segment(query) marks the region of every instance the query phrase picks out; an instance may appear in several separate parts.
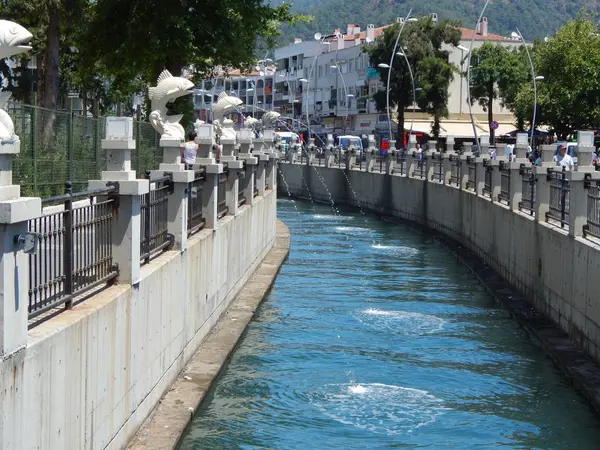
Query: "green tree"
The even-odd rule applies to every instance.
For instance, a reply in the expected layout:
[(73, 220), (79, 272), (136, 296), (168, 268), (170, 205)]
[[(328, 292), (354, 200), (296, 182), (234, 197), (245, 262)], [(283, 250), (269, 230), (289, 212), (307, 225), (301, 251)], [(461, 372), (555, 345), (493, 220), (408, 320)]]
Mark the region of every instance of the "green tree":
[[(397, 107), (397, 128), (399, 137), (403, 136), (405, 128), (405, 109), (413, 103), (412, 85), (408, 66), (405, 61), (408, 60), (412, 69), (416, 87), (421, 87), (417, 101), (418, 107), (434, 115), (433, 135), (438, 135), (441, 118), (447, 116), (448, 86), (452, 80), (455, 69), (448, 61), (448, 51), (441, 48), (443, 44), (458, 45), (460, 38), (460, 32), (454, 23), (446, 22), (437, 23), (430, 18), (424, 17), (413, 23), (407, 23), (402, 32), (397, 50), (406, 53), (406, 58), (395, 55), (390, 80), (390, 107)], [(389, 64), (401, 24), (398, 23), (386, 29), (373, 45), (367, 46), (365, 50), (369, 55), (370, 64), (380, 72), (382, 82), (386, 88), (389, 69), (379, 67), (379, 63)], [(386, 90), (380, 90), (373, 96), (378, 111), (386, 111)]]
[[(542, 75), (545, 79), (537, 84), (538, 104), (538, 123), (550, 126), (560, 138), (564, 139), (577, 130), (600, 127), (600, 78), (599, 74), (600, 60), (600, 27), (591, 18), (582, 16), (565, 24), (556, 34), (546, 42), (539, 42), (534, 45), (532, 55), (537, 75)], [(515, 102), (511, 105), (511, 109), (516, 116), (531, 117), (533, 108), (533, 96), (531, 84), (527, 83), (520, 86)]]
[(471, 59), (470, 83), (471, 87), (471, 103), (478, 102), (488, 114), (488, 122), (491, 144), (495, 142), (495, 132), (490, 125), (494, 121), (493, 110), (495, 101), (500, 99), (503, 105), (511, 103), (516, 95), (515, 87), (526, 81), (529, 76), (524, 53), (520, 51), (512, 51), (504, 45), (486, 42), (479, 48), (474, 50)]
[(179, 76), (182, 68), (191, 64), (198, 72), (205, 72), (218, 65), (244, 68), (249, 67), (255, 59), (255, 45), (258, 40), (272, 44), (278, 33), (279, 23), (292, 22), (302, 18), (289, 12), (290, 4), (284, 3), (274, 8), (260, 0), (190, 0), (184, 1), (162, 0), (98, 0), (93, 6), (93, 18), (82, 39), (82, 45), (85, 55), (81, 70), (102, 70), (104, 75), (110, 77), (112, 83), (123, 95), (134, 93), (136, 80), (153, 85), (162, 69), (167, 69), (175, 76)]

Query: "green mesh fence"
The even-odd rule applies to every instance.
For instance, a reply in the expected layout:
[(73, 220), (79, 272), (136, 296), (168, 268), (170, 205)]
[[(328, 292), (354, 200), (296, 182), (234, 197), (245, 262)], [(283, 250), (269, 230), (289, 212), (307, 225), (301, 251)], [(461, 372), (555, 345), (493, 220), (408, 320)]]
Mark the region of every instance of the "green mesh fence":
[[(13, 163), (13, 182), (21, 185), (22, 196), (38, 196), (45, 198), (64, 193), (65, 181), (72, 180), (74, 191), (86, 190), (88, 179), (99, 179), (101, 170), (105, 170), (105, 153), (101, 147), (101, 141), (105, 134), (105, 118), (101, 117), (97, 119), (63, 111), (53, 111), (29, 105), (10, 103), (6, 108), (15, 125), (15, 131), (21, 141), (21, 153), (15, 156)], [(143, 178), (146, 170), (157, 169), (162, 157), (162, 152), (159, 146), (159, 135), (148, 122), (134, 121), (134, 137), (136, 141), (136, 149), (132, 153), (132, 168), (136, 170), (138, 178)]]

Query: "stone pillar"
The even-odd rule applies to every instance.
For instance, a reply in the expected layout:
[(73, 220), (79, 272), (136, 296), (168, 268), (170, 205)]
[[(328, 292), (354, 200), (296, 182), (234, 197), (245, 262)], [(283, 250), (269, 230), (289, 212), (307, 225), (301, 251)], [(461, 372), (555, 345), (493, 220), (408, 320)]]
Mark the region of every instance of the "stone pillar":
[(314, 161), (315, 155), (315, 148), (316, 150), (315, 142), (315, 138), (311, 138), (310, 137), (309, 142), (307, 149), (307, 165), (312, 165)]
[(510, 188), (509, 195), (510, 203), (509, 205), (512, 211), (519, 211), (519, 204), (522, 199), (522, 177), (520, 167), (522, 166), (532, 165), (530, 164), (510, 162), (509, 165), (510, 175)]
[(594, 167), (592, 165), (592, 154), (595, 150), (594, 141), (594, 132), (590, 131), (577, 131), (577, 167), (580, 171), (583, 167), (587, 170), (594, 170)]
[(414, 177), (414, 173), (416, 168), (417, 163), (416, 152), (413, 150), (407, 150), (406, 157), (406, 175), (409, 179), (410, 178)]
[(474, 158), (472, 151), (472, 142), (464, 142), (463, 145), (463, 151), (460, 157), (461, 165), (460, 190), (467, 190), (467, 184), (469, 180), (469, 169), (468, 165), (471, 158)]
[(241, 159), (245, 159), (252, 156), (252, 152), (254, 148), (252, 135), (252, 131), (248, 129), (242, 129), (237, 132), (237, 139), (239, 147), (238, 158)]
[[(484, 165), (488, 163), (483, 161), (489, 161), (489, 155), (484, 156), (480, 156), (475, 158), (476, 168), (476, 176), (475, 191), (478, 196), (483, 196), (483, 192), (485, 184), (485, 178), (486, 166)], [(482, 147), (482, 155), (485, 155), (484, 150)]]
[(501, 180), (500, 163), (506, 163), (505, 158), (498, 159), (498, 158), (491, 161), (491, 169), (492, 173), (491, 178), (490, 195), (492, 202), (497, 202), (501, 191)]
[[(141, 224), (141, 196), (147, 194), (150, 188), (148, 179), (136, 179), (136, 173), (131, 168), (131, 152), (136, 146), (136, 141), (132, 139), (133, 122), (131, 118), (121, 117), (109, 117), (106, 124), (106, 139), (101, 140), (101, 145), (106, 154), (106, 170), (101, 172), (101, 180), (90, 180), (88, 186), (90, 190), (105, 189), (110, 184), (116, 184), (118, 188), (119, 201), (118, 212), (113, 218), (112, 227), (112, 247), (113, 259), (119, 268), (119, 281), (134, 285), (140, 282)], [(168, 154), (171, 147), (163, 147), (163, 157), (166, 149)]]
[(264, 197), (266, 189), (266, 169), (269, 159), (269, 155), (261, 154), (257, 156), (259, 157), (256, 175), (256, 186), (258, 190), (258, 196)]
[(209, 164), (205, 166), (205, 179), (202, 191), (202, 214), (205, 221), (205, 228), (215, 229), (218, 219), (218, 195), (219, 175), (223, 173), (223, 164)]
[[(214, 150), (215, 150), (215, 141), (213, 125), (209, 124), (201, 124), (196, 126), (197, 136), (195, 140), (199, 147), (196, 162), (199, 165), (204, 165), (215, 164), (216, 162)], [(168, 168), (164, 167), (161, 164), (160, 169), (168, 170)]]
[(244, 167), (244, 161), (230, 161), (228, 164), (228, 171), (227, 187), (226, 200), (229, 213), (235, 216), (239, 213), (238, 196), (240, 188), (240, 174)]
[(416, 149), (417, 140), (415, 135), (410, 135), (409, 137), (408, 146), (408, 150), (411, 152)]
[(446, 139), (446, 151), (449, 152), (455, 152), (455, 147), (454, 149), (455, 144), (455, 140), (454, 136), (447, 136)]
[(34, 244), (39, 237), (28, 233), (28, 221), (42, 215), (41, 198), (20, 197), (20, 185), (12, 185), (12, 157), (20, 152), (20, 142), (17, 138), (11, 141), (3, 141), (0, 145), (0, 281), (0, 357), (5, 358), (26, 346), (28, 335), (29, 254), (33, 253), (38, 250)]
[(557, 148), (555, 145), (541, 145), (539, 148), (541, 152), (542, 164), (543, 167), (554, 167), (557, 165), (554, 161), (554, 154)]
[(245, 182), (244, 195), (246, 199), (246, 204), (251, 205), (255, 203), (254, 197), (255, 169), (259, 163), (258, 157), (247, 157), (245, 160)]
[(456, 156), (456, 153), (452, 150), (448, 150), (446, 153), (442, 154), (443, 176), (442, 183), (445, 185), (450, 185), (450, 182), (452, 171), (450, 158)]
[(515, 153), (515, 158), (519, 160), (523, 160), (527, 159), (527, 153), (529, 145), (528, 134), (526, 133), (517, 133), (516, 137), (516, 141), (514, 153)]
[(346, 170), (352, 170), (356, 165), (356, 151), (353, 145), (350, 145), (348, 149), (345, 154)]
[(220, 142), (222, 147), (221, 152), (220, 160), (219, 162), (223, 163), (231, 161), (236, 161), (237, 159), (235, 152), (236, 146), (237, 146), (235, 138), (229, 138), (221, 137)]
[(548, 179), (548, 170), (552, 171), (552, 167), (535, 167), (533, 169), (537, 179), (536, 188), (536, 192), (535, 213), (536, 221), (542, 223), (546, 221), (546, 214), (549, 210), (550, 190), (550, 182)]
[(395, 152), (397, 151), (392, 149), (395, 148), (390, 145), (390, 147), (386, 153), (386, 174), (388, 175), (392, 175), (394, 171), (395, 157)]

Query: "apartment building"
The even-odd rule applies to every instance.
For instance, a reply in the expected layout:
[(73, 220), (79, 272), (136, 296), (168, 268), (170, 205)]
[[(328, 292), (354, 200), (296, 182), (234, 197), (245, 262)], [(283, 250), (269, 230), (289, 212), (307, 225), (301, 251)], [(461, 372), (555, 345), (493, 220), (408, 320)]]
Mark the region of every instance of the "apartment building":
[[(364, 31), (356, 24), (348, 24), (345, 30), (337, 29), (330, 35), (318, 40), (304, 41), (297, 39), (289, 45), (275, 49), (274, 59), (261, 62), (254, 72), (243, 74), (233, 70), (202, 83), (203, 94), (197, 103), (200, 117), (207, 117), (206, 108), (210, 108), (209, 99), (214, 99), (223, 90), (239, 96), (246, 104), (246, 113), (252, 110), (253, 104), (256, 115), (263, 109), (273, 109), (281, 113), (287, 122), (285, 126), (306, 130), (308, 121), (312, 132), (319, 134), (352, 134), (359, 135), (374, 134), (387, 137), (389, 127), (386, 111), (377, 111), (372, 95), (379, 90), (385, 90), (385, 80), (380, 79), (378, 71), (369, 65), (368, 55), (364, 52), (365, 46), (371, 45), (390, 25), (376, 27), (370, 23)], [(441, 136), (453, 136), (457, 138), (469, 138), (473, 136), (467, 100), (467, 82), (463, 74), (467, 68), (467, 53), (464, 48), (469, 48), (473, 37), (475, 49), (488, 40), (508, 46), (522, 45), (520, 40), (489, 33), (487, 18), (483, 18), (476, 31), (461, 28), (461, 41), (458, 47), (447, 46), (449, 61), (461, 69), (449, 86), (449, 117), (441, 123)], [(432, 121), (430, 116), (420, 111), (414, 104), (407, 108), (405, 128), (424, 135), (430, 134)], [(496, 102), (494, 106), (494, 118), (499, 124), (497, 136), (515, 130), (513, 115)], [(476, 103), (472, 107), (480, 136), (488, 133), (487, 112)], [(257, 86), (254, 96), (248, 95), (247, 88), (251, 84)], [(437, 21), (437, 16), (432, 14), (433, 19)], [(415, 119), (412, 123), (413, 112)]]

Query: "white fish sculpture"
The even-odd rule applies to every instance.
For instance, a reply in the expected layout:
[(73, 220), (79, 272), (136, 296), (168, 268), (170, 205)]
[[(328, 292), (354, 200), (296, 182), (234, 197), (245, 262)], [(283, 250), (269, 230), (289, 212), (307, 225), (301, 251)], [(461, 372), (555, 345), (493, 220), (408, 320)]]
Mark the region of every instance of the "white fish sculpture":
[(262, 119), (263, 128), (272, 128), (279, 119), (281, 115), (281, 114), (274, 111), (268, 111), (263, 115), (261, 121)]
[[(0, 59), (6, 58), (30, 51), (32, 47), (28, 45), (32, 38), (32, 34), (23, 27), (13, 22), (4, 20), (0, 20)], [(11, 95), (11, 92), (2, 92), (0, 95), (0, 142), (5, 143), (7, 142), (12, 143), (20, 140), (14, 131), (15, 129), (13, 121), (4, 109)]]
[(180, 97), (193, 93), (194, 84), (190, 80), (180, 77), (173, 77), (169, 70), (165, 70), (159, 75), (156, 87), (149, 87), (149, 97), (151, 101), (151, 107), (152, 111), (149, 117), (150, 122), (154, 128), (161, 134), (161, 138), (169, 138), (178, 139), (183, 142), (185, 137), (185, 131), (179, 122), (184, 115), (179, 115), (167, 116), (167, 104), (175, 100)]
[(234, 128), (234, 122), (230, 119), (225, 118), (223, 121), (221, 132), (221, 139), (231, 139), (235, 140), (237, 136), (237, 134)]
[(244, 121), (243, 126), (244, 128), (251, 129), (255, 130), (258, 124), (259, 120), (253, 117), (249, 116), (247, 116)]
[(233, 112), (237, 111), (239, 107), (243, 104), (243, 101), (237, 97), (233, 96), (229, 96), (226, 92), (221, 92), (218, 97), (217, 102), (212, 105), (212, 110), (213, 118), (216, 120), (222, 121), (224, 116)]

